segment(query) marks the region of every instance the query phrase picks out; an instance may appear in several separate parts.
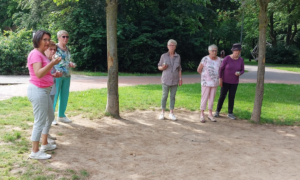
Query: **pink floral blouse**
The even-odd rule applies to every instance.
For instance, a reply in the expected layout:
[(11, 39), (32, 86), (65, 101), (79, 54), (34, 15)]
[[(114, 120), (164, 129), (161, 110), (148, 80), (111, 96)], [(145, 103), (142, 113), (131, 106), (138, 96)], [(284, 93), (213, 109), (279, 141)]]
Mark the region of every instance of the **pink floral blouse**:
[(217, 87), (219, 83), (219, 69), (221, 65), (221, 60), (218, 56), (216, 60), (214, 60), (210, 59), (209, 56), (204, 56), (206, 57), (203, 57), (200, 63), (203, 64), (203, 68), (201, 74), (201, 86), (213, 87)]

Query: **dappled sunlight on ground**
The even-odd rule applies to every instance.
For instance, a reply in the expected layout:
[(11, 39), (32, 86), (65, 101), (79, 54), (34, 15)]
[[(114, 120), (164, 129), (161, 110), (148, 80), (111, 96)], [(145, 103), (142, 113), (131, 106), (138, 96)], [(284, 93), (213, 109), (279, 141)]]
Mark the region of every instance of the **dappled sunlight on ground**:
[(138, 111), (122, 113), (120, 120), (109, 117), (93, 120), (86, 119), (81, 116), (70, 117), (74, 123), (66, 124), (60, 123), (56, 126), (52, 126), (50, 134), (56, 136), (58, 149), (54, 151), (53, 157), (43, 165), (51, 168), (79, 170), (85, 169), (90, 175), (88, 179), (96, 180), (101, 179), (227, 179), (281, 179), (297, 179), (300, 175), (300, 159), (299, 155), (300, 151), (299, 137), (300, 133), (300, 127), (289, 127), (266, 125), (256, 125), (244, 120), (228, 120), (224, 115), (215, 123), (208, 121), (204, 123), (199, 123), (199, 112), (194, 111), (180, 110), (174, 111), (179, 121), (163, 120), (158, 120), (159, 110), (153, 111)]

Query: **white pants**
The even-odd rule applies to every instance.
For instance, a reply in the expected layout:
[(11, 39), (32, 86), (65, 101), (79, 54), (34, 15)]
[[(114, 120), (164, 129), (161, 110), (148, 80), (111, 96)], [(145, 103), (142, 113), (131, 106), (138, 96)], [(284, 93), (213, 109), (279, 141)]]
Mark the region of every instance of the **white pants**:
[(40, 88), (30, 83), (28, 87), (27, 94), (28, 97), (33, 106), (34, 122), (32, 134), (31, 139), (33, 141), (40, 141), (41, 134), (48, 134), (53, 120), (54, 120), (54, 116), (53, 105), (50, 95), (51, 87), (45, 88)]

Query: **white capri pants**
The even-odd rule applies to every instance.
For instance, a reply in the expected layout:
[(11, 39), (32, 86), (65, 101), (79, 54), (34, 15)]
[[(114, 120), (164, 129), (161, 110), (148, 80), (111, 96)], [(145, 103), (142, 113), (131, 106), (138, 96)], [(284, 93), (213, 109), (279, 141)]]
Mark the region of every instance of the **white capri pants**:
[(41, 133), (44, 134), (48, 134), (53, 120), (54, 120), (54, 116), (53, 105), (50, 95), (51, 87), (45, 88), (40, 88), (30, 83), (28, 87), (27, 94), (28, 97), (33, 106), (34, 122), (32, 134), (31, 139), (33, 141), (40, 141)]

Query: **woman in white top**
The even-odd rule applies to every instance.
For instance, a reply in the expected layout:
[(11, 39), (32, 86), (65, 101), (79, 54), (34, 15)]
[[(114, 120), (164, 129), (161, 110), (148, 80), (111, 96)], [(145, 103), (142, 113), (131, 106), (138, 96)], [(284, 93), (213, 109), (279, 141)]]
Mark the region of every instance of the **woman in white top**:
[(200, 109), (201, 111), (200, 120), (203, 124), (205, 122), (204, 113), (205, 109), (206, 111), (207, 102), (208, 100), (208, 107), (209, 113), (208, 117), (211, 121), (216, 122), (216, 121), (213, 116), (212, 112), (214, 99), (215, 97), (217, 88), (219, 84), (219, 69), (221, 65), (221, 61), (219, 57), (217, 57), (218, 48), (217, 46), (213, 44), (208, 47), (208, 49), (209, 55), (203, 57), (197, 69), (197, 71), (201, 76), (201, 104)]

